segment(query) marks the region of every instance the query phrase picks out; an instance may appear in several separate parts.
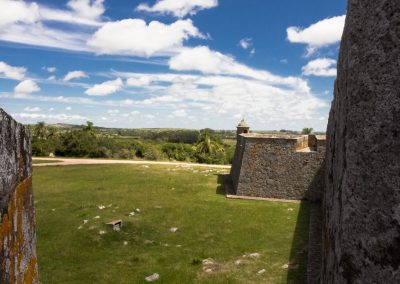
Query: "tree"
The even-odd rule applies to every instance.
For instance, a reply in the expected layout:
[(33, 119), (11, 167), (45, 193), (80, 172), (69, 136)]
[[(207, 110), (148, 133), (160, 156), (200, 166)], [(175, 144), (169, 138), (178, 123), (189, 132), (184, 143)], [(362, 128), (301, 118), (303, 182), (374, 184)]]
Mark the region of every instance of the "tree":
[(212, 136), (210, 136), (208, 131), (206, 130), (205, 130), (201, 132), (200, 133), (198, 141), (196, 148), (198, 153), (205, 154), (212, 154), (219, 153), (224, 151), (224, 149), (219, 143), (214, 140)]
[(313, 128), (303, 128), (302, 132), (301, 133), (301, 134), (306, 135), (312, 134), (313, 132)]
[(34, 137), (35, 138), (40, 140), (45, 139), (47, 139), (47, 129), (45, 124), (46, 123), (42, 121), (40, 122), (39, 122), (35, 125), (33, 133)]

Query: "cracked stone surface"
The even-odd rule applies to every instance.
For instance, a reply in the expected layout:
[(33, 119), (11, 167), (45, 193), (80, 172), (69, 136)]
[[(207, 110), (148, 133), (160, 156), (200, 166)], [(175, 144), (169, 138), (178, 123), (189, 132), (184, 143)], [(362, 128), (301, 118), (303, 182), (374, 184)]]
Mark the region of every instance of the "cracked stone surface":
[(23, 125), (19, 124), (14, 120), (0, 108), (0, 214), (1, 219), (0, 228), (0, 283), (38, 283), (36, 252), (35, 223), (34, 206), (32, 188), (31, 143), (31, 138), (29, 132)]
[(321, 283), (400, 283), (400, 120), (400, 1), (378, 0), (349, 0), (347, 18), (341, 45), (338, 67), (338, 73), (328, 127), (327, 140), (326, 176), (327, 186), (324, 199), (323, 262), (321, 277)]

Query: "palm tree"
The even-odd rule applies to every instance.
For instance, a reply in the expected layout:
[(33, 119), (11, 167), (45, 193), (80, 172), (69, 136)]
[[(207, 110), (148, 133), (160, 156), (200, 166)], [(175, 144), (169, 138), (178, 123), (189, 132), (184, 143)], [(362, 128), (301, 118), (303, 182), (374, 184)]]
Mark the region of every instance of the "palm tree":
[(312, 134), (313, 132), (313, 128), (303, 128), (302, 132), (301, 133), (301, 134), (306, 135)]
[(207, 130), (200, 132), (199, 139), (196, 148), (198, 153), (207, 154), (211, 154), (215, 153), (222, 152), (224, 151), (223, 147), (217, 142), (212, 139)]

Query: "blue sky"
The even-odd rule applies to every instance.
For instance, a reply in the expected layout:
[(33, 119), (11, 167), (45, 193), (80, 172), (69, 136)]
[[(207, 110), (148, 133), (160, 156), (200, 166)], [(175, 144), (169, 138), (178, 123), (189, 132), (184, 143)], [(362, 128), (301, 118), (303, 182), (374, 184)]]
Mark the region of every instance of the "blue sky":
[(288, 0), (150, 0), (128, 1), (102, 0), (73, 0), (39, 1), (0, 0), (0, 106), (24, 124), (37, 122), (82, 124), (89, 120), (100, 126), (133, 128), (150, 127), (233, 129), (241, 118), (245, 117), (253, 129), (268, 130), (312, 128), (325, 131), (331, 100), (340, 40), (345, 20), (346, 1)]

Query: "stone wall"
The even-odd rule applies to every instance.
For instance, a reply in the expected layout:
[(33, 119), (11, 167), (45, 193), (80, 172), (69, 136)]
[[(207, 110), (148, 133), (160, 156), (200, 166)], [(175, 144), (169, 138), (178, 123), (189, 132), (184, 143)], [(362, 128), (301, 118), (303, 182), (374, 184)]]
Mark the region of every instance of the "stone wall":
[(338, 64), (338, 76), (335, 84), (334, 97), (329, 120), (327, 142), (327, 185), (324, 201), (323, 258), (323, 268), (321, 276), (321, 283), (400, 283), (400, 0), (349, 0), (347, 18), (341, 46)]
[(30, 136), (29, 132), (22, 125), (17, 123), (0, 108), (0, 212), (1, 216), (0, 231), (0, 283), (38, 283), (38, 275), (37, 270), (35, 229), (34, 206), (32, 188), (31, 147)]
[(243, 134), (239, 136), (231, 171), (231, 177), (235, 194), (245, 196), (261, 197), (283, 199), (305, 199), (313, 201), (319, 201), (323, 190), (324, 176), (324, 166), (325, 150), (324, 143), (320, 142), (320, 147), (313, 143), (313, 149), (309, 148), (309, 141), (307, 136), (273, 137), (269, 135), (251, 134)]

